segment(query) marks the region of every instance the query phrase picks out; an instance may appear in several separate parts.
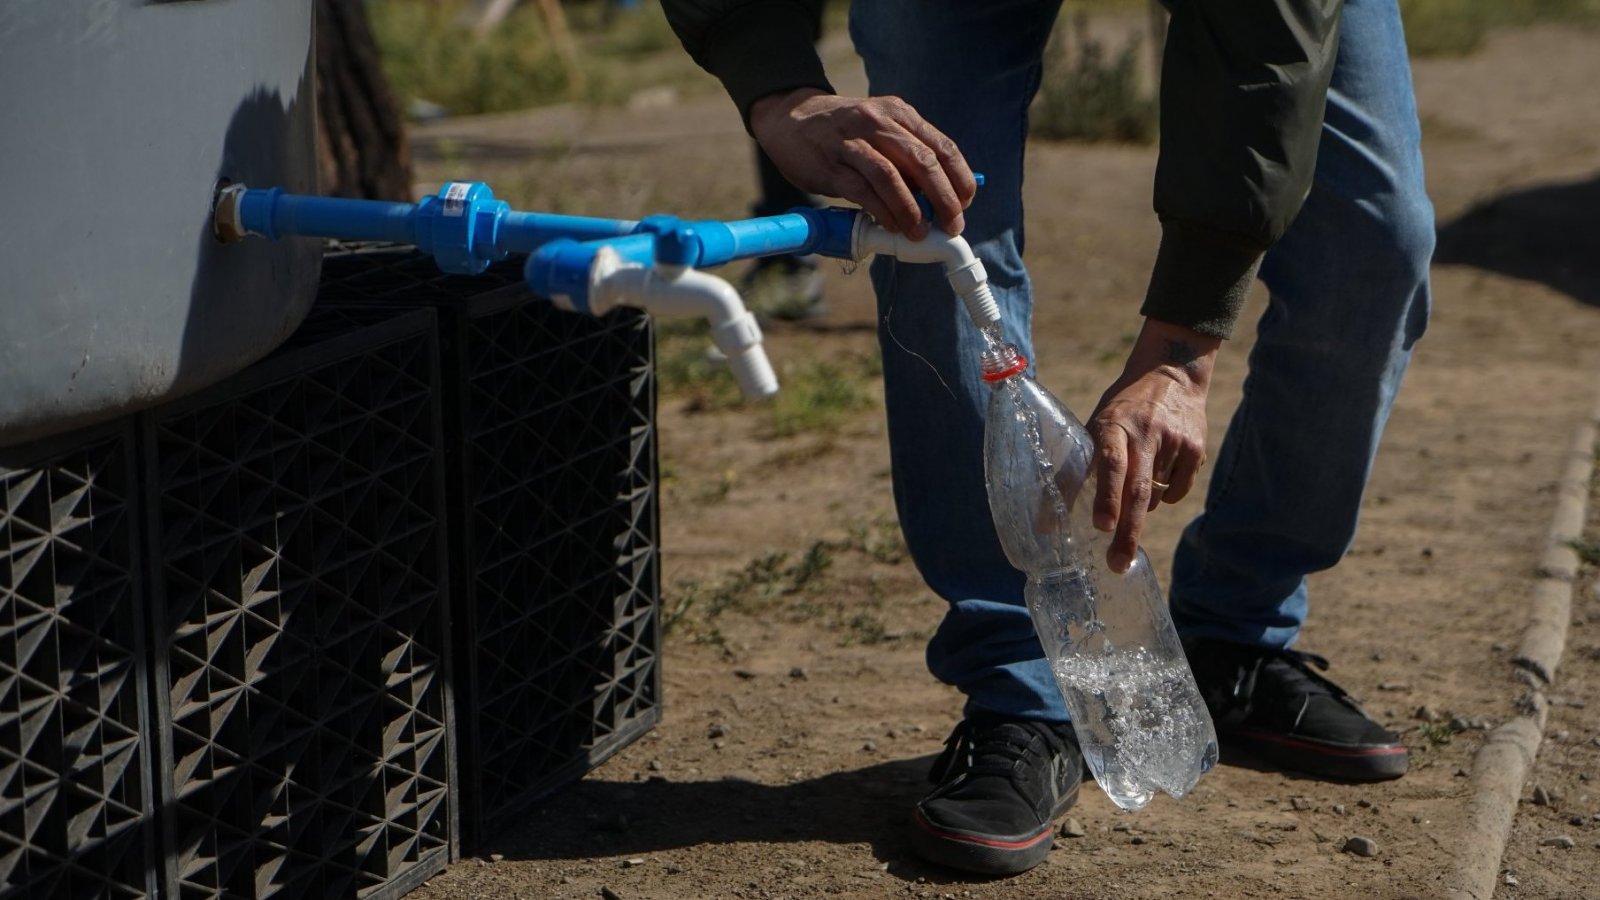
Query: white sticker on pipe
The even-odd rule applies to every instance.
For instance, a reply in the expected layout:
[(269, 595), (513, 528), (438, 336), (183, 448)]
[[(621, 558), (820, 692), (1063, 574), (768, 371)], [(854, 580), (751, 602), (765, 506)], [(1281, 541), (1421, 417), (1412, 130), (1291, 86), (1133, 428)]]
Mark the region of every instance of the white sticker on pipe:
[(469, 183), (453, 182), (448, 185), (442, 196), (443, 202), (443, 215), (450, 217), (460, 217), (465, 210), (467, 196), (471, 186)]

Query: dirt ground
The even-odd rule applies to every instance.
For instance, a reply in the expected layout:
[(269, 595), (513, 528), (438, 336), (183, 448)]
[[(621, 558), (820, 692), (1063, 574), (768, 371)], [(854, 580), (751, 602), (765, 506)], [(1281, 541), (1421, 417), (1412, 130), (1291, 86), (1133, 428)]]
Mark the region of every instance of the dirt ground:
[[(1071, 814), (1087, 834), (1060, 840), (1044, 866), (1009, 880), (974, 879), (918, 862), (903, 833), (929, 764), (958, 715), (961, 698), (926, 675), (921, 647), (943, 608), (919, 580), (895, 532), (879, 385), (865, 380), (869, 403), (834, 426), (776, 438), (768, 412), (717, 408), (671, 392), (661, 402), (665, 608), (677, 617), (664, 647), (665, 719), (656, 730), (544, 805), (477, 858), (460, 861), (412, 895), (419, 898), (876, 898), (1434, 897), (1461, 852), (1467, 777), (1484, 726), (1505, 720), (1517, 691), (1507, 662), (1519, 634), (1573, 420), (1593, 408), (1600, 362), (1600, 106), (1600, 33), (1550, 28), (1501, 33), (1473, 57), (1416, 64), (1430, 181), (1442, 228), (1433, 322), (1401, 394), (1366, 502), (1361, 535), (1343, 564), (1312, 579), (1313, 613), (1301, 645), (1333, 659), (1332, 675), (1413, 748), (1413, 773), (1395, 783), (1340, 785), (1222, 764), (1183, 802), (1161, 797), (1139, 814), (1120, 813), (1091, 785)], [(432, 124), (415, 133), (424, 189), (455, 173), (486, 179), (521, 206), (591, 214), (743, 216), (754, 182), (749, 149), (726, 101), (654, 96), (630, 109), (593, 112), (566, 109)], [(1030, 265), (1037, 291), (1035, 333), (1042, 380), (1086, 415), (1127, 349), (1158, 232), (1149, 204), (1153, 149), (1041, 144), (1031, 149), (1027, 189)], [(1600, 596), (1583, 590), (1536, 778), (1557, 796), (1549, 805), (1523, 804), (1506, 857), (1502, 897), (1600, 897), (1600, 760)], [(830, 315), (818, 325), (769, 328), (771, 352), (783, 375), (821, 359), (870, 373), (877, 351), (867, 278), (829, 271)], [(1225, 348), (1209, 409), (1215, 441), (1236, 401), (1252, 328)], [(1145, 543), (1160, 572), (1203, 491), (1155, 516)], [(831, 47), (843, 89), (860, 86), (845, 49)], [(1377, 841), (1374, 859), (1340, 852), (1351, 834)], [(1558, 834), (1573, 838), (1570, 849), (1540, 845)]]

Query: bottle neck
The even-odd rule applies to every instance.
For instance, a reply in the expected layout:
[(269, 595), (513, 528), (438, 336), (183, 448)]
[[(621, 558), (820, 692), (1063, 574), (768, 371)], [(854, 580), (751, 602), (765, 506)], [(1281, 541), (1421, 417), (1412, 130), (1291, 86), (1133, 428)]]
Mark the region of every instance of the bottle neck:
[(1027, 371), (1028, 361), (1012, 343), (1002, 343), (984, 351), (980, 357), (983, 381), (994, 385)]

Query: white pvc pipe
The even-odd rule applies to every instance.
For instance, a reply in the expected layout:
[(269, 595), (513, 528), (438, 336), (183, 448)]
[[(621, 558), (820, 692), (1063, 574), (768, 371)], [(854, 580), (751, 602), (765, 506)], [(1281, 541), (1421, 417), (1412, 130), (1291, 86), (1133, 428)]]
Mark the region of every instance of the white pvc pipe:
[(757, 321), (745, 308), (737, 289), (721, 278), (689, 268), (662, 265), (654, 269), (622, 264), (615, 252), (606, 247), (598, 253), (591, 270), (589, 310), (598, 316), (619, 305), (640, 308), (655, 316), (705, 318), (710, 324), (713, 343), (726, 357), (731, 372), (746, 398), (757, 400), (773, 397), (778, 391), (778, 380), (762, 345), (762, 335)]
[(964, 238), (947, 234), (937, 227), (932, 228), (928, 236), (916, 242), (901, 234), (889, 232), (865, 215), (859, 215), (852, 239), (852, 250), (855, 260), (862, 261), (875, 254), (889, 255), (908, 263), (940, 263), (956, 295), (962, 300), (975, 326), (982, 328), (1001, 322), (1001, 313), (988, 285), (987, 275), (981, 260), (977, 259)]

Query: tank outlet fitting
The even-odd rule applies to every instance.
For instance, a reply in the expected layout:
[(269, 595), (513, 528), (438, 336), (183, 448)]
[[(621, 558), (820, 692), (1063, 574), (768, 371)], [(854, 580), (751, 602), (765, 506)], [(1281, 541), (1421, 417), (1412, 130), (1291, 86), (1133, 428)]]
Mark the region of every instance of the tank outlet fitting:
[(222, 243), (234, 243), (242, 240), (249, 235), (241, 217), (240, 206), (243, 195), (249, 189), (242, 183), (224, 183), (218, 188), (214, 202), (213, 223), (214, 236)]

